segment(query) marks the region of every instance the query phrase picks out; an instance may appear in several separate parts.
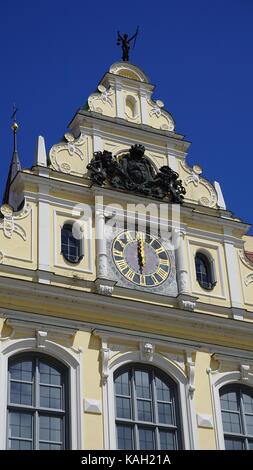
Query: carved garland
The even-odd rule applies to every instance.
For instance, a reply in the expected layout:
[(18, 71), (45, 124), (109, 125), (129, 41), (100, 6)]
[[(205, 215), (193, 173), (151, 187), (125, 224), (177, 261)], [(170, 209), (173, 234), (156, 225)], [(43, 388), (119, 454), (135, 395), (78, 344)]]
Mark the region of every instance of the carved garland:
[[(244, 249), (243, 249), (239, 251), (239, 256), (242, 262), (248, 269), (253, 270), (253, 262), (250, 261), (246, 256)], [(248, 274), (244, 279), (244, 282), (246, 286), (253, 282), (253, 273), (250, 273), (252, 274)]]
[(111, 98), (114, 93), (111, 89), (106, 89), (106, 87), (105, 86), (100, 84), (98, 87), (98, 92), (96, 93), (91, 94), (88, 99), (89, 110), (92, 111), (97, 112), (102, 114), (103, 110), (98, 106), (97, 107), (97, 102), (101, 102), (104, 104), (108, 103), (112, 108), (113, 106), (113, 102)]
[(208, 191), (210, 195), (210, 198), (206, 197), (201, 197), (198, 201), (201, 205), (212, 208), (213, 206), (214, 208), (217, 203), (217, 196), (216, 192), (211, 184), (203, 178), (199, 176), (201, 172), (194, 171), (194, 169), (188, 166), (186, 162), (183, 160), (180, 161), (181, 166), (190, 176), (186, 177), (185, 182), (184, 180), (184, 185), (187, 186), (191, 183), (192, 183), (197, 187), (200, 185), (204, 186)]
[(71, 173), (71, 162), (67, 163), (65, 162), (61, 164), (58, 160), (58, 157), (61, 151), (66, 150), (70, 157), (77, 156), (80, 160), (84, 161), (84, 156), (82, 151), (79, 147), (84, 144), (87, 138), (82, 132), (77, 140), (71, 133), (65, 133), (64, 136), (66, 143), (63, 142), (55, 145), (51, 148), (49, 155), (52, 167), (57, 171), (61, 171), (65, 173)]
[(173, 120), (168, 112), (162, 109), (164, 105), (164, 103), (160, 100), (156, 100), (156, 102), (154, 102), (151, 98), (147, 98), (147, 102), (151, 107), (149, 114), (151, 117), (155, 116), (158, 120), (161, 116), (162, 117), (166, 118), (167, 124), (162, 124), (161, 127), (162, 130), (174, 131), (175, 127)]
[(27, 217), (31, 211), (31, 206), (25, 202), (23, 209), (21, 211), (14, 213), (12, 207), (7, 204), (2, 205), (0, 209), (1, 214), (4, 216), (2, 220), (0, 218), (0, 229), (2, 229), (4, 233), (5, 237), (11, 239), (13, 234), (14, 233), (18, 234), (25, 242), (27, 239), (27, 235), (25, 230), (20, 225), (16, 223), (16, 220), (21, 220)]

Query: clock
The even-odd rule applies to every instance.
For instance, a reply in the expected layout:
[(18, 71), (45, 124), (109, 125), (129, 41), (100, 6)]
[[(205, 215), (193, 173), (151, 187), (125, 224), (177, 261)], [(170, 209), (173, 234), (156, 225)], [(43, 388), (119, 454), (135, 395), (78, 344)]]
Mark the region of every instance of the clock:
[(119, 233), (112, 243), (112, 256), (115, 266), (124, 278), (136, 285), (148, 288), (158, 286), (165, 282), (169, 276), (171, 268), (171, 263), (169, 253), (160, 241), (155, 237), (149, 234), (139, 231), (130, 231), (132, 230)]

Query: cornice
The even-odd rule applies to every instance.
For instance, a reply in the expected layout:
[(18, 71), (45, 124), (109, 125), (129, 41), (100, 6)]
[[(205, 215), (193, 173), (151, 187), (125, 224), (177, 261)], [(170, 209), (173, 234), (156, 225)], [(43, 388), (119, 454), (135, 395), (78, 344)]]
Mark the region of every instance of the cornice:
[(139, 330), (133, 330), (130, 328), (125, 328), (99, 324), (95, 320), (92, 322), (71, 320), (63, 317), (38, 314), (32, 314), (25, 311), (0, 308), (0, 316), (5, 319), (10, 326), (18, 325), (19, 329), (28, 324), (28, 328), (36, 330), (42, 329), (61, 332), (61, 331), (66, 335), (74, 335), (78, 330), (92, 333), (103, 340), (115, 342), (119, 340), (130, 343), (147, 341), (151, 341), (162, 348), (188, 351), (202, 351), (214, 354), (219, 358), (224, 357), (228, 360), (233, 361), (236, 359), (252, 360), (252, 350), (217, 344), (213, 342), (197, 341), (191, 340), (185, 337), (178, 337), (160, 334), (146, 332)]
[[(59, 311), (67, 306), (73, 311), (73, 305), (75, 305), (76, 315), (84, 315), (84, 305), (86, 311), (92, 316), (94, 323), (102, 322), (106, 324), (105, 315), (108, 311), (108, 317), (111, 325), (112, 317), (119, 320), (123, 321), (127, 318), (130, 323), (134, 320), (141, 320), (148, 328), (149, 324), (151, 329), (154, 321), (159, 325), (164, 326), (165, 322), (172, 327), (190, 330), (198, 335), (202, 332), (210, 334), (214, 334), (217, 339), (227, 337), (231, 338), (231, 342), (235, 336), (237, 342), (240, 338), (244, 342), (248, 340), (252, 341), (253, 328), (253, 324), (245, 321), (240, 321), (229, 318), (224, 319), (217, 316), (194, 312), (186, 311), (161, 305), (156, 305), (138, 301), (100, 295), (95, 293), (90, 293), (82, 291), (76, 291), (61, 287), (58, 287), (46, 284), (37, 284), (26, 281), (15, 280), (15, 294), (18, 302), (20, 301), (33, 304), (33, 312), (40, 309), (41, 304), (45, 306), (47, 301), (47, 308), (57, 305)], [(13, 299), (13, 293), (10, 287), (10, 280), (6, 278), (2, 278), (0, 288), (0, 294), (6, 297), (11, 296)], [(2, 313), (5, 309), (1, 308)]]
[(160, 138), (166, 142), (171, 141), (171, 143), (175, 143), (176, 141), (182, 145), (186, 151), (190, 145), (190, 142), (183, 140), (185, 135), (174, 133), (174, 132), (157, 129), (154, 128), (145, 124), (136, 124), (125, 120), (125, 119), (116, 117), (112, 118), (108, 116), (102, 115), (93, 111), (86, 111), (79, 109), (68, 126), (70, 129), (74, 127), (82, 125), (85, 121), (90, 123), (92, 126), (96, 125), (103, 126), (104, 130), (110, 127), (110, 136), (111, 134), (111, 126), (119, 126), (120, 130), (124, 132), (129, 132), (130, 131), (137, 134), (140, 138), (143, 136), (150, 135), (152, 139), (156, 138)]

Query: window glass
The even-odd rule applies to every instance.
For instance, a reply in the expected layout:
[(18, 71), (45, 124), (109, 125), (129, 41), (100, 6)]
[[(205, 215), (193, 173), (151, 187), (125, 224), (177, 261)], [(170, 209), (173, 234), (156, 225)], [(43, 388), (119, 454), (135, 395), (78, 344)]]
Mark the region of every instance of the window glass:
[(82, 257), (82, 240), (79, 239), (74, 237), (73, 232), (73, 225), (69, 224), (64, 224), (64, 225), (61, 231), (61, 251), (65, 259), (69, 262), (74, 264), (79, 263)]
[(201, 287), (205, 289), (212, 289), (214, 286), (214, 281), (213, 279), (211, 267), (209, 259), (204, 255), (203, 254), (198, 252), (195, 257), (195, 261), (196, 275), (198, 281)]
[(56, 361), (43, 355), (37, 354), (24, 354), (9, 361), (9, 399), (8, 403), (9, 449), (27, 450), (38, 449), (58, 450), (66, 448), (66, 422), (67, 418), (66, 407), (67, 375), (65, 367)]
[(228, 450), (248, 450), (253, 448), (252, 444), (253, 440), (253, 390), (248, 387), (237, 384), (233, 384), (222, 387), (220, 391), (220, 399), (225, 447)]
[(115, 373), (114, 381), (117, 437), (119, 449), (138, 449), (142, 450), (163, 449), (177, 449), (181, 448), (180, 426), (178, 405), (177, 388), (174, 382), (168, 377), (155, 368), (135, 364), (121, 369)]

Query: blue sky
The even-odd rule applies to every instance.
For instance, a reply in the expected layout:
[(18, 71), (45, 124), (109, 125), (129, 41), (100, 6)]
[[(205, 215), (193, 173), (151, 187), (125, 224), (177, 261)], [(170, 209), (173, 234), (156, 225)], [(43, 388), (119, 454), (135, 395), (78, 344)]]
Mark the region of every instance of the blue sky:
[(113, 62), (120, 60), (120, 49), (116, 45), (116, 33), (118, 29), (131, 34), (139, 24), (140, 33), (130, 61), (143, 69), (156, 86), (154, 97), (163, 100), (166, 108), (175, 118), (177, 131), (184, 134), (192, 143), (188, 158), (189, 164), (200, 163), (207, 179), (220, 181), (228, 208), (247, 222), (252, 222), (253, 151), (251, 143), (253, 124), (253, 63), (252, 59), (253, 39), (253, 0), (158, 0), (154, 2), (139, 0), (97, 2), (56, 0), (17, 1), (1, 2), (0, 33), (1, 54), (0, 123), (0, 186), (4, 185), (12, 150), (12, 137), (10, 126), (13, 103), (17, 103), (20, 128), (18, 138), (19, 153), (23, 168), (33, 165), (37, 135), (45, 136), (47, 150), (61, 138), (76, 110), (85, 103), (89, 94), (95, 90), (97, 83)]

